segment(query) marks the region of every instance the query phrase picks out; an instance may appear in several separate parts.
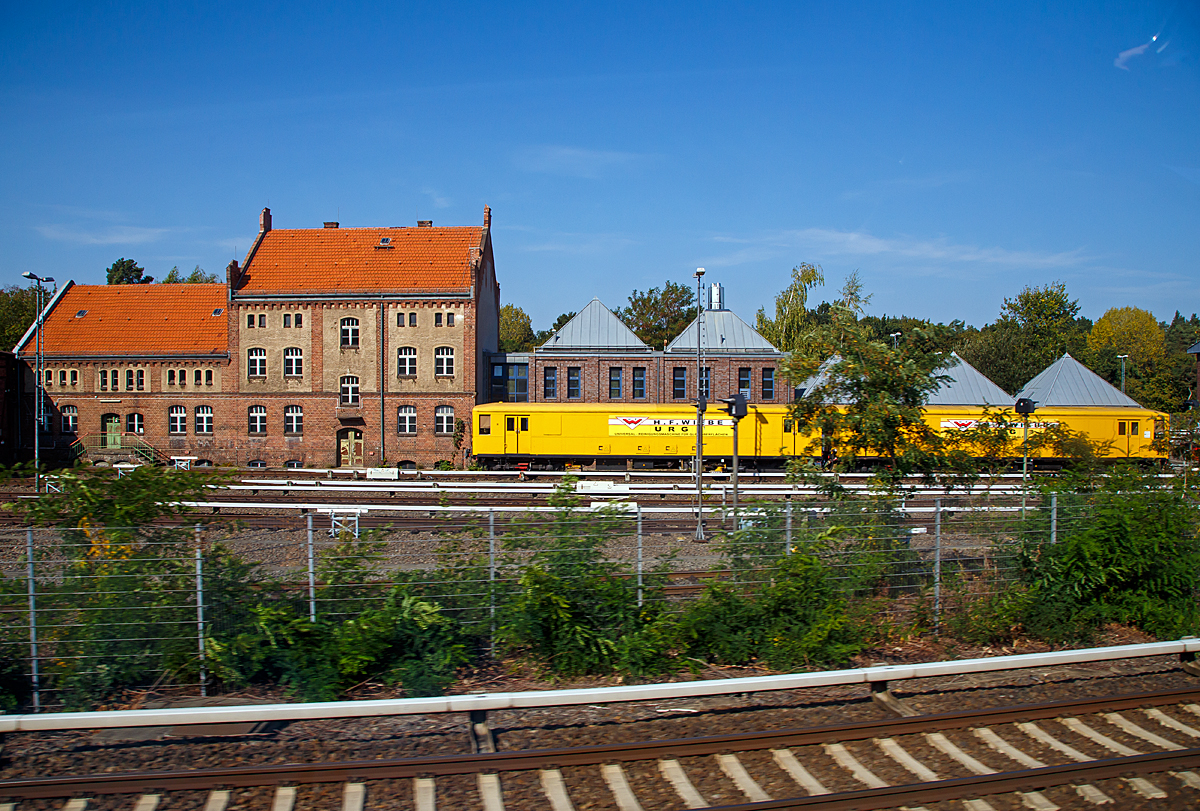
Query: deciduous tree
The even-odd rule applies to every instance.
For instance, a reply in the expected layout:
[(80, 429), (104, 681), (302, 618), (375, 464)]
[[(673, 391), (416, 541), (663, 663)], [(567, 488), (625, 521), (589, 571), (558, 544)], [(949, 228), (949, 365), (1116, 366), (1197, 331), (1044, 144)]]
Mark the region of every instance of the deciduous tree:
[(198, 264), (191, 273), (184, 277), (177, 266), (174, 266), (160, 282), (166, 284), (173, 283), (215, 283), (219, 281), (218, 275), (204, 272)]
[(629, 306), (615, 310), (615, 314), (645, 343), (655, 349), (660, 349), (683, 332), (696, 316), (694, 291), (688, 286), (667, 280), (662, 288), (651, 288), (643, 293), (635, 289), (629, 297)]
[(499, 318), (499, 326), (500, 352), (519, 352), (532, 350), (534, 346), (535, 336), (531, 326), (531, 318), (521, 308), (511, 304), (506, 304), (501, 307)]
[(37, 317), (37, 291), (34, 285), (24, 288), (13, 285), (0, 289), (0, 349), (8, 351), (14, 347)]
[(1127, 354), (1130, 365), (1148, 369), (1165, 358), (1165, 335), (1162, 328), (1150, 312), (1136, 307), (1110, 308), (1093, 326), (1088, 336), (1087, 345), (1091, 351), (1111, 350), (1119, 354)]
[(811, 313), (807, 307), (808, 293), (814, 287), (824, 283), (823, 269), (808, 263), (803, 263), (791, 269), (792, 282), (776, 296), (774, 318), (768, 317), (763, 307), (758, 310), (756, 318), (756, 330), (777, 348), (786, 352), (795, 349), (806, 331), (813, 326)]

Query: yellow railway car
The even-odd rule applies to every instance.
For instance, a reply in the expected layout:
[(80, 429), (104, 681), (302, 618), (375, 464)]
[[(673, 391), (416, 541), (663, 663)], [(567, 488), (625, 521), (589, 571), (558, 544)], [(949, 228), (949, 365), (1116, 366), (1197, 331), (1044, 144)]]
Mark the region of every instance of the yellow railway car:
[[(561, 469), (569, 465), (603, 469), (689, 469), (695, 456), (696, 414), (694, 406), (681, 405), (494, 403), (475, 407), (472, 422), (472, 452), (477, 462), (487, 468), (502, 469), (526, 465), (536, 468)], [(1150, 446), (1166, 429), (1166, 415), (1146, 409), (1120, 408), (1040, 408), (1031, 421), (1031, 437), (1046, 426), (1060, 424), (1105, 444), (1105, 456), (1112, 458), (1163, 459), (1163, 455)], [(813, 435), (795, 430), (785, 405), (750, 405), (748, 415), (738, 425), (738, 454), (744, 467), (763, 469), (781, 468), (789, 457), (812, 453)], [(705, 465), (716, 465), (732, 460), (733, 421), (719, 404), (708, 405), (703, 432)], [(927, 424), (941, 432), (969, 429), (986, 416), (983, 408), (975, 406), (932, 406), (926, 409)], [(1032, 456), (1051, 461), (1052, 452), (1044, 449)]]

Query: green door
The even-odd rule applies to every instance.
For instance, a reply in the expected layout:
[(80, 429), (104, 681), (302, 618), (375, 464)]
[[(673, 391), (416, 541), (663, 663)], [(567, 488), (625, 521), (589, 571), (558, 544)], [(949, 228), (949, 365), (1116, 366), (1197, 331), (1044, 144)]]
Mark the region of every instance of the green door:
[(119, 415), (115, 414), (106, 414), (102, 416), (102, 428), (101, 447), (112, 449), (117, 448), (121, 448), (122, 444), (121, 420)]

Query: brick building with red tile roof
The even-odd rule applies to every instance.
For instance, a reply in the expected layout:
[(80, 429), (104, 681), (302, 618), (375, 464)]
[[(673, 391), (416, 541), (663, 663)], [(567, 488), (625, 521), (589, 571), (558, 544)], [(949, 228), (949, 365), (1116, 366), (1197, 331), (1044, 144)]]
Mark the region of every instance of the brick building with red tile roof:
[[(263, 209), (259, 233), (243, 264), (229, 263), (224, 284), (64, 286), (47, 305), (43, 328), (45, 375), (42, 381), (51, 406), (42, 446), (50, 452), (85, 449), (89, 455), (164, 460), (178, 455), (216, 464), (319, 467), (430, 464), (443, 459), (461, 462), (468, 451), (470, 409), (486, 398), (487, 356), (498, 347), (499, 293), (490, 238), (490, 209), (485, 208), (483, 227), (450, 227), (340, 228), (338, 222), (312, 229), (273, 229), (270, 209)], [(15, 350), (26, 363), (23, 391), (33, 392), (34, 332), (32, 328)]]

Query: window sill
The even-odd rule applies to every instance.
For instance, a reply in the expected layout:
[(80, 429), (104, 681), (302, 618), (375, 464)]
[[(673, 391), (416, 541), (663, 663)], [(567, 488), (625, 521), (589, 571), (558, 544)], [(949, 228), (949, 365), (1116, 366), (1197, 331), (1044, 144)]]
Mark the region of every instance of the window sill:
[(300, 432), (285, 432), (284, 435), (285, 438), (302, 438), (304, 433)]
[(267, 436), (267, 432), (263, 431), (264, 432), (256, 432), (250, 431), (252, 432), (248, 432), (247, 436), (252, 437), (263, 437)]

